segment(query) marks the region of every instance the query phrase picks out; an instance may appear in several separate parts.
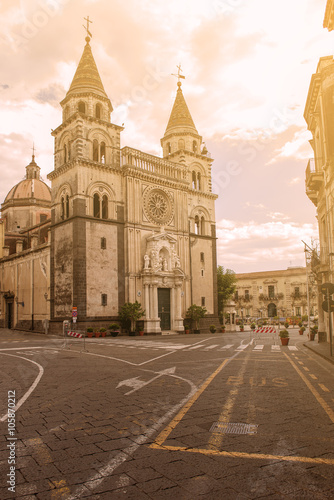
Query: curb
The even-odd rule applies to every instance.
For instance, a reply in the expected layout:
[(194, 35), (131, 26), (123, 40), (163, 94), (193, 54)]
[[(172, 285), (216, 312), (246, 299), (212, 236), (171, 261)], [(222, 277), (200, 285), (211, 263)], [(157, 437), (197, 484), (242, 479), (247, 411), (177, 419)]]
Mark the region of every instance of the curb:
[(306, 344), (303, 344), (303, 346), (307, 348), (317, 355), (321, 357), (334, 365), (334, 357), (332, 357), (332, 358), (325, 355), (312, 348), (312, 347)]

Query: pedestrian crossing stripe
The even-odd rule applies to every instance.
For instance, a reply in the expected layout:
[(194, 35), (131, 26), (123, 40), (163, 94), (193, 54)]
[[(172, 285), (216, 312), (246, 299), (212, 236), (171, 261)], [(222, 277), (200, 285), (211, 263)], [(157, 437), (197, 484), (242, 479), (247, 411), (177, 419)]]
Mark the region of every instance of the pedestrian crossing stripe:
[(265, 345), (256, 345), (254, 349), (252, 350), (263, 350), (264, 346)]

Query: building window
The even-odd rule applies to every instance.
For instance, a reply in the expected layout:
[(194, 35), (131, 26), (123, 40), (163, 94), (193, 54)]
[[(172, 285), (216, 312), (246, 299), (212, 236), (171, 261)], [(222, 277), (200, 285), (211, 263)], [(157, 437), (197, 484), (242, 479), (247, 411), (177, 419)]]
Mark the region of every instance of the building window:
[(85, 102), (81, 101), (80, 101), (78, 105), (78, 111), (81, 113), (85, 114), (86, 112), (86, 107)]
[(296, 316), (301, 316), (301, 308), (300, 307), (296, 307), (295, 311), (296, 309)]
[(248, 300), (249, 300), (249, 290), (245, 290), (245, 299)]
[(197, 216), (195, 216), (195, 234), (198, 235), (200, 234), (200, 224), (199, 217)]
[(205, 252), (201, 252), (200, 255), (200, 261), (204, 263), (205, 262), (204, 253)]
[(200, 190), (201, 188), (201, 175), (199, 171), (197, 174), (197, 190)]
[(294, 292), (295, 298), (299, 298), (300, 296), (300, 291), (299, 287), (295, 287), (294, 290)]
[(67, 146), (65, 143), (64, 148), (64, 163), (66, 163), (67, 159)]
[(101, 249), (106, 249), (107, 245), (106, 244), (106, 239), (107, 238), (103, 237), (101, 239)]
[(205, 307), (205, 297), (201, 297), (201, 306), (204, 307)]
[(100, 119), (101, 117), (101, 106), (98, 102), (98, 104), (96, 104), (95, 110), (95, 114), (96, 118)]
[(193, 152), (196, 153), (197, 153), (197, 143), (194, 139), (193, 144)]
[(107, 219), (108, 217), (108, 199), (107, 195), (103, 195), (102, 200), (102, 217), (103, 219)]
[(192, 173), (192, 189), (196, 189), (196, 173), (194, 170)]
[(101, 163), (106, 163), (106, 147), (105, 142), (101, 142), (100, 147), (100, 159)]
[(274, 285), (269, 285), (268, 288), (268, 296), (270, 299), (274, 298), (275, 294), (275, 290)]
[(167, 154), (170, 154), (171, 152), (171, 145), (169, 141), (166, 146), (167, 150)]
[(107, 306), (107, 294), (101, 294), (101, 305), (103, 306)]
[(201, 272), (201, 276), (204, 277), (204, 271), (202, 268)]
[(93, 199), (93, 216), (99, 218), (100, 218), (100, 198), (98, 194), (96, 193), (95, 192)]
[(201, 218), (201, 234), (204, 235), (205, 233), (205, 220), (203, 216)]
[(93, 161), (98, 161), (99, 157), (98, 159), (98, 141), (95, 139), (93, 142)]
[(67, 195), (61, 197), (61, 219), (63, 220), (69, 218), (69, 196)]
[(238, 291), (236, 291), (234, 297), (234, 298), (237, 302), (238, 298)]

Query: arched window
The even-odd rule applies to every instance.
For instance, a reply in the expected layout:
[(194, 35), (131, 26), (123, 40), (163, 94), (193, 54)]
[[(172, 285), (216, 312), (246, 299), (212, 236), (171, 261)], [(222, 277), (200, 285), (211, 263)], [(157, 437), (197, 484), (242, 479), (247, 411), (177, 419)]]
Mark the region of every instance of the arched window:
[(98, 194), (96, 193), (95, 192), (93, 199), (93, 213), (94, 217), (100, 218), (100, 198)]
[(65, 213), (65, 217), (68, 218), (69, 218), (69, 197), (70, 196), (66, 195)]
[(178, 149), (180, 150), (184, 150), (185, 148), (185, 143), (184, 139), (179, 139), (178, 144)]
[(200, 234), (204, 235), (205, 233), (205, 220), (203, 216), (201, 218), (201, 226), (200, 230), (201, 228)]
[(171, 152), (171, 145), (169, 141), (166, 146), (167, 152), (167, 154), (170, 154)]
[(71, 158), (71, 152), (70, 143), (68, 143), (67, 148), (67, 156), (68, 162)]
[(93, 142), (93, 161), (97, 161), (99, 160), (98, 153), (99, 153), (98, 148), (98, 141), (95, 139)]
[(200, 190), (201, 188), (201, 175), (199, 171), (197, 174), (197, 190)]
[(103, 195), (102, 200), (102, 219), (108, 219), (108, 199), (107, 195)]
[(95, 109), (95, 117), (99, 119), (100, 117), (101, 119), (101, 104), (97, 103), (99, 104), (96, 104)]
[(100, 159), (101, 163), (106, 163), (106, 147), (105, 142), (101, 142), (100, 147)]
[(61, 219), (64, 220), (65, 218), (65, 201), (63, 196), (61, 199)]
[(68, 162), (67, 161), (67, 146), (65, 143), (64, 148), (64, 163)]
[(192, 173), (192, 189), (196, 189), (196, 173), (194, 170)]
[(196, 214), (195, 219), (195, 234), (199, 235), (200, 233), (200, 223), (199, 218)]
[(81, 113), (85, 114), (86, 112), (86, 107), (85, 102), (81, 101), (80, 101), (78, 105), (78, 111)]
[(197, 143), (194, 139), (193, 144), (193, 152), (196, 153), (197, 153)]

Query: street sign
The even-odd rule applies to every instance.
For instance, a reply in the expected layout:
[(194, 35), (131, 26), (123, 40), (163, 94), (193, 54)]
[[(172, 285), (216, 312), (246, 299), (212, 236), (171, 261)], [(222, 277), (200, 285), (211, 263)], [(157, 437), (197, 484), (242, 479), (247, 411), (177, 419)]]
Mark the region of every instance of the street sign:
[(330, 301), (324, 300), (326, 301), (323, 301), (322, 305), (322, 309), (326, 312), (328, 312), (328, 305), (329, 303), (330, 311), (330, 312), (334, 312), (334, 300), (328, 300)]
[(334, 284), (329, 282), (328, 282), (320, 285), (320, 290), (323, 295), (325, 295), (325, 296), (334, 294)]
[(77, 317), (77, 307), (72, 307), (72, 317), (75, 318)]

